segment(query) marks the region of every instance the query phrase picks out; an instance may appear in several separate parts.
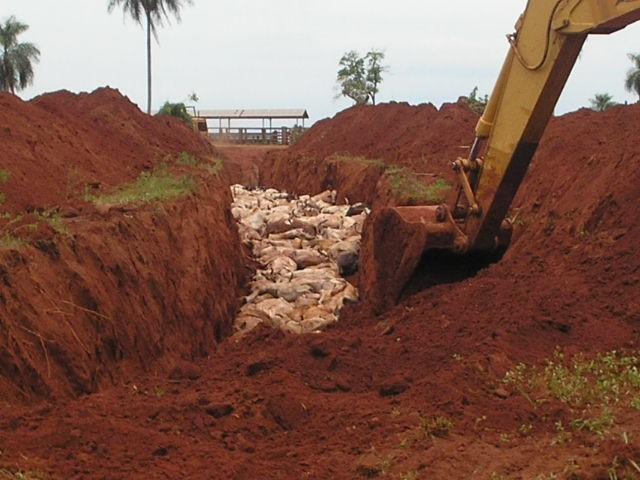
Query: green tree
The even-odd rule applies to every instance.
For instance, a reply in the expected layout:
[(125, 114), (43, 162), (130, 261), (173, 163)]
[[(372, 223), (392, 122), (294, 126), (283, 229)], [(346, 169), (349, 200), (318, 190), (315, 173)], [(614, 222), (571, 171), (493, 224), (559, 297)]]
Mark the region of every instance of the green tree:
[(628, 72), (626, 77), (625, 86), (626, 90), (630, 92), (638, 95), (640, 103), (640, 53), (636, 54), (628, 54), (629, 58), (634, 65)]
[(589, 100), (592, 110), (600, 112), (607, 110), (618, 105), (614, 100), (613, 102), (613, 96), (607, 93), (597, 93), (593, 98)]
[(184, 103), (172, 103), (167, 100), (157, 114), (159, 115), (172, 116), (178, 118), (183, 121), (189, 125), (193, 124), (192, 123), (192, 117), (187, 111), (187, 109)]
[(467, 102), (470, 108), (475, 112), (482, 115), (489, 101), (489, 96), (485, 94), (484, 96), (479, 96), (478, 92), (479, 90), (477, 86), (476, 86), (469, 95)]
[(368, 52), (363, 58), (357, 51), (353, 50), (344, 54), (339, 63), (340, 68), (337, 75), (337, 81), (340, 88), (340, 93), (337, 97), (342, 96), (352, 99), (356, 105), (367, 104), (370, 100), (375, 106), (378, 92), (383, 79), (383, 73), (388, 70), (387, 66), (383, 65), (385, 54), (380, 51), (373, 50)]
[(343, 55), (339, 63), (340, 69), (337, 75), (337, 81), (341, 89), (341, 95), (353, 100), (356, 105), (366, 104), (368, 102), (367, 85), (366, 79), (367, 75), (364, 58), (361, 57), (357, 51), (349, 51)]
[(0, 24), (0, 47), (2, 50), (0, 53), (0, 90), (15, 93), (26, 88), (33, 83), (34, 75), (33, 63), (38, 63), (40, 58), (40, 51), (33, 43), (18, 43), (18, 36), (28, 30), (29, 26), (18, 21), (15, 16), (11, 16), (2, 24)]
[(135, 22), (141, 25), (145, 24), (146, 28), (147, 54), (147, 86), (148, 92), (147, 113), (151, 113), (152, 93), (151, 48), (151, 39), (152, 35), (157, 39), (157, 28), (162, 25), (164, 20), (169, 21), (171, 14), (180, 22), (180, 12), (185, 4), (191, 5), (193, 0), (109, 0), (108, 7), (108, 11), (112, 12), (117, 6), (121, 6), (124, 12), (129, 14)]
[(383, 80), (383, 73), (388, 71), (388, 67), (383, 64), (385, 56), (384, 52), (373, 50), (366, 54), (364, 59), (366, 63), (366, 88), (373, 105), (376, 105), (376, 96), (379, 91), (379, 86)]

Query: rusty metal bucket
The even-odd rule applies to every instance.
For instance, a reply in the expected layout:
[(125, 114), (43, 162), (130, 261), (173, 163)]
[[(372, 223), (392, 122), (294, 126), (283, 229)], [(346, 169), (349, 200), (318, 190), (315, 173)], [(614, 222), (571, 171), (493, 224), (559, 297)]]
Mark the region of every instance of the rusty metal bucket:
[(374, 212), (367, 223), (362, 241), (360, 288), (363, 299), (372, 306), (374, 312), (379, 313), (396, 304), (400, 298), (405, 286), (413, 274), (426, 250), (440, 249), (462, 254), (468, 250), (468, 239), (455, 222), (447, 205), (438, 206), (396, 207), (384, 208)]

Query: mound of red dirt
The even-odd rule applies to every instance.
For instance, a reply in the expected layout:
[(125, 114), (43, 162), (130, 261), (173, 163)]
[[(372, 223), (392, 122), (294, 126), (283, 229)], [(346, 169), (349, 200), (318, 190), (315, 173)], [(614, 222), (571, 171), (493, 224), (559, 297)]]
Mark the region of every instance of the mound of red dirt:
[[(230, 214), (230, 194), (227, 180), (202, 168), (176, 165), (176, 153), (186, 152), (206, 162), (215, 152), (208, 142), (176, 119), (147, 116), (116, 90), (102, 89), (90, 94), (53, 93), (26, 103), (8, 94), (0, 94), (0, 137), (3, 204), (0, 231), (0, 400), (30, 400), (79, 396), (153, 369), (173, 368), (173, 363), (206, 357), (218, 343), (230, 333), (244, 274), (244, 254), (239, 244), (236, 226)], [(195, 192), (182, 200), (148, 205), (130, 205), (96, 208), (81, 199), (89, 183), (94, 194), (131, 181), (163, 162), (177, 175), (190, 175), (197, 186)], [(45, 209), (57, 212), (53, 218)]]
[(448, 163), (460, 156), (466, 154), (473, 138), (468, 135), (476, 125), (478, 117), (464, 102), (453, 104), (444, 104), (439, 110), (431, 104), (414, 106), (404, 103), (389, 103), (376, 106), (364, 105), (345, 110), (332, 119), (327, 119), (319, 122), (295, 145), (287, 153), (292, 156), (303, 157), (324, 158), (336, 154), (362, 156), (372, 159), (382, 159), (389, 163), (415, 167), (420, 171), (428, 171), (439, 170), (441, 164), (448, 168)]
[(0, 143), (2, 150), (0, 169), (8, 172), (9, 178), (0, 187), (6, 198), (2, 208), (13, 212), (47, 207), (61, 203), (79, 193), (88, 184), (99, 184), (110, 187), (137, 177), (142, 170), (150, 169), (168, 155), (184, 151), (194, 154), (212, 154), (213, 150), (210, 144), (202, 138), (192, 133), (188, 127), (176, 119), (167, 117), (151, 117), (141, 112), (132, 102), (115, 90), (104, 87), (92, 93), (73, 94), (65, 91), (43, 95), (27, 103), (10, 94), (0, 92)]

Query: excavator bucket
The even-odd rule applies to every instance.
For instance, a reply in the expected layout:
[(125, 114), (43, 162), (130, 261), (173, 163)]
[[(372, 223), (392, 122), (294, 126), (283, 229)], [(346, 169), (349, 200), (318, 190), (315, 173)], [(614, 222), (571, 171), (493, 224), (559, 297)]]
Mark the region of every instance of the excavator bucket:
[(373, 212), (363, 233), (360, 289), (363, 297), (372, 307), (377, 314), (398, 303), (406, 284), (411, 278), (425, 252), (434, 249), (446, 250), (456, 253), (464, 253), (468, 247), (467, 238), (456, 224), (447, 206), (394, 207), (384, 208)]

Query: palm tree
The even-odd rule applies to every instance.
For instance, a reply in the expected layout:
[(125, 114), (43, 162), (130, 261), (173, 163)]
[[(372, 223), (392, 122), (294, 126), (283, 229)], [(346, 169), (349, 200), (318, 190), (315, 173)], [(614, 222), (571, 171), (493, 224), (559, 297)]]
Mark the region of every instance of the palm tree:
[(626, 77), (625, 86), (626, 90), (639, 96), (639, 103), (640, 101), (640, 53), (636, 54), (629, 54), (629, 59), (634, 63), (634, 67), (629, 70)]
[(118, 6), (122, 6), (124, 13), (128, 13), (132, 17), (134, 21), (141, 25), (146, 24), (147, 42), (147, 71), (148, 95), (147, 112), (151, 114), (152, 83), (151, 62), (151, 38), (152, 34), (157, 40), (157, 27), (162, 25), (164, 19), (168, 20), (171, 14), (180, 22), (180, 11), (184, 4), (192, 4), (192, 0), (109, 0), (108, 11), (111, 12)]
[(14, 93), (25, 88), (33, 83), (34, 75), (33, 63), (39, 63), (40, 55), (40, 51), (33, 43), (18, 43), (18, 36), (28, 30), (29, 26), (18, 21), (15, 16), (11, 16), (2, 24), (0, 24), (0, 58), (0, 90)]
[(594, 98), (589, 100), (591, 105), (591, 109), (600, 112), (607, 110), (619, 104), (613, 101), (613, 96), (607, 93), (598, 93), (600, 94), (595, 94)]

